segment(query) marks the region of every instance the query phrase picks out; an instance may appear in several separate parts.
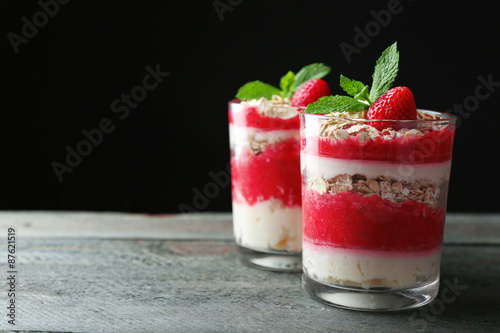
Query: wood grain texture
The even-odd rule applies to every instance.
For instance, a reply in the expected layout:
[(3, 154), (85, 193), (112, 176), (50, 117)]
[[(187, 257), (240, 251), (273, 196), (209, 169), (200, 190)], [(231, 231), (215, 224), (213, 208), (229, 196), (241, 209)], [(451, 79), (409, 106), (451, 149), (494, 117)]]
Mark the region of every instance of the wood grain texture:
[[(37, 211), (33, 212), (0, 212), (0, 230), (12, 225), (17, 226), (24, 237), (105, 238), (176, 239), (193, 239), (232, 240), (232, 215), (228, 213), (209, 213), (187, 214), (157, 215), (117, 213), (71, 212), (56, 212)], [(444, 242), (451, 244), (495, 244), (500, 245), (500, 214), (456, 213), (448, 213), (446, 222)]]
[(119, 213), (69, 212), (0, 212), (0, 228), (4, 229), (11, 225), (17, 226), (24, 237), (105, 238), (121, 238), (132, 239), (136, 238), (159, 239), (199, 239), (232, 240), (232, 215), (228, 213), (213, 213), (156, 215)]
[[(73, 332), (329, 332), (493, 332), (500, 327), (500, 249), (494, 238), (482, 238), (481, 226), (497, 228), (498, 217), (484, 219), (480, 216), (449, 223), (460, 227), (452, 230), (452, 242), (444, 247), (441, 274), (442, 288), (455, 284), (462, 286), (454, 300), (442, 306), (437, 302), (420, 309), (393, 313), (368, 313), (348, 311), (326, 306), (311, 299), (302, 288), (300, 274), (276, 273), (249, 268), (240, 264), (237, 258), (231, 234), (231, 219), (229, 214), (202, 214), (187, 222), (179, 215), (156, 217), (141, 215), (81, 213), (4, 213), (0, 214), (2, 231), (9, 224), (19, 229), (19, 271), (18, 324), (14, 329), (18, 331)], [(0, 310), (0, 330), (13, 330)], [(467, 230), (474, 238), (462, 237), (459, 230)], [(0, 279), (6, 270), (3, 259), (1, 264)], [(0, 300), (6, 297), (6, 290), (0, 290)], [(2, 248), (6, 248), (4, 237), (0, 235)]]

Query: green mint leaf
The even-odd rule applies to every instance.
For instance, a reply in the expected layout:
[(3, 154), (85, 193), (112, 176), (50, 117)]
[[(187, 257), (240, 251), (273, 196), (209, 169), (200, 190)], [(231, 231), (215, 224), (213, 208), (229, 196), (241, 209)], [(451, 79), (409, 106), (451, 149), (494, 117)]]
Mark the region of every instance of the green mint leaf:
[(282, 96), (285, 97), (289, 98), (291, 97), (293, 93), (293, 89), (295, 82), (295, 74), (291, 71), (290, 71), (282, 77), (280, 81), (280, 87), (282, 92)]
[(372, 86), (369, 97), (371, 101), (375, 101), (379, 97), (385, 93), (391, 88), (395, 78), (398, 72), (399, 60), (399, 53), (397, 49), (397, 41), (384, 51), (376, 63), (375, 70), (373, 76), (373, 81)]
[(235, 97), (241, 100), (247, 100), (258, 99), (264, 97), (267, 99), (271, 99), (273, 95), (280, 95), (281, 93), (280, 89), (271, 85), (262, 82), (257, 80), (257, 81), (248, 82), (239, 89)]
[(362, 90), (354, 96), (355, 99), (365, 101), (370, 105), (372, 104), (372, 102), (369, 97), (369, 86), (364, 86)]
[(366, 86), (361, 82), (360, 81), (352, 80), (342, 75), (340, 77), (340, 85), (343, 89), (345, 92), (354, 97), (363, 91), (363, 90)]
[(336, 96), (326, 96), (321, 98), (317, 101), (308, 105), (305, 111), (309, 113), (324, 114), (334, 112), (357, 112), (368, 109), (369, 105), (361, 102), (352, 97), (346, 96), (334, 95)]
[(295, 76), (295, 84), (293, 90), (294, 92), (298, 89), (305, 83), (311, 80), (321, 78), (325, 76), (330, 72), (331, 68), (327, 66), (322, 63), (313, 63), (302, 68)]

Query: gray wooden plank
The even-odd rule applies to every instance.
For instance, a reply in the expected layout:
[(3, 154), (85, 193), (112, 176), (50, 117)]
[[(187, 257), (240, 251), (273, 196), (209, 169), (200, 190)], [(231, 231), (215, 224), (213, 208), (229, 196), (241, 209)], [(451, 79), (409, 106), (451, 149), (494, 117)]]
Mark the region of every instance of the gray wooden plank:
[[(333, 308), (314, 301), (302, 290), (300, 274), (275, 273), (248, 268), (238, 262), (232, 241), (220, 240), (133, 240), (45, 238), (20, 238), (19, 259), (20, 284), (18, 300), (18, 324), (14, 329), (22, 331), (95, 332), (195, 332), (324, 332), (329, 331), (350, 332), (492, 332), (499, 327), (500, 295), (500, 246), (445, 246), (443, 251), (442, 280), (464, 286), (455, 300), (440, 307), (435, 305), (416, 310), (393, 313), (364, 313)], [(0, 315), (0, 330), (9, 330), (5, 317)]]
[(22, 212), (5, 212), (0, 212), (0, 228), (5, 229), (9, 226), (17, 226), (22, 237), (107, 238), (117, 238), (176, 239), (203, 239), (226, 240), (232, 239), (232, 217), (230, 213), (201, 213), (179, 214), (160, 214), (156, 215), (109, 212), (58, 212), (44, 211)]
[[(0, 230), (4, 230), (9, 226), (16, 226), (22, 237), (109, 238), (134, 239), (197, 239), (232, 240), (232, 217), (230, 213), (208, 213), (186, 214), (156, 215), (116, 213), (112, 212), (105, 213), (85, 212), (61, 212), (37, 211), (35, 212), (0, 212)], [(447, 217), (444, 240), (445, 244), (500, 244), (500, 214), (454, 213), (449, 213)]]
[(445, 225), (444, 242), (446, 244), (492, 244), (500, 245), (500, 214), (470, 213), (448, 213), (447, 216)]

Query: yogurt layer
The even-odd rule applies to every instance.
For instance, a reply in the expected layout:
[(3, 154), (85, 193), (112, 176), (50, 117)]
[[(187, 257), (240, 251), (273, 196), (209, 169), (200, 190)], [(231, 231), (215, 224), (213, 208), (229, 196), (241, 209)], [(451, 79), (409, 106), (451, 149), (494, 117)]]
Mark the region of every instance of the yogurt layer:
[(260, 251), (279, 251), (300, 252), (302, 245), (302, 210), (300, 206), (290, 207), (284, 206), (280, 200), (275, 199), (271, 199), (250, 205), (245, 203), (233, 201), (233, 221), (234, 235), (238, 244), (244, 247)]
[(230, 146), (232, 147), (237, 156), (242, 147), (250, 146), (254, 142), (265, 142), (265, 144), (273, 144), (282, 141), (286, 141), (290, 139), (295, 139), (299, 142), (300, 134), (297, 129), (271, 130), (265, 130), (257, 128), (238, 126), (230, 124), (229, 129)]
[(435, 281), (439, 276), (441, 252), (441, 247), (428, 251), (417, 253), (359, 250), (348, 249), (326, 246), (316, 245), (304, 240), (303, 249), (303, 262), (304, 272), (313, 279), (324, 284), (339, 286), (348, 288), (350, 287), (367, 289), (380, 288), (399, 289), (412, 288)]
[(303, 174), (306, 166), (308, 176), (314, 176), (328, 179), (344, 173), (352, 175), (357, 174), (362, 174), (369, 178), (389, 177), (398, 181), (411, 182), (419, 180), (426, 180), (437, 185), (449, 180), (451, 161), (452, 160), (438, 163), (412, 164), (397, 164), (388, 162), (368, 160), (364, 160), (342, 159), (330, 157), (323, 157), (306, 153), (302, 150), (301, 155), (301, 167)]

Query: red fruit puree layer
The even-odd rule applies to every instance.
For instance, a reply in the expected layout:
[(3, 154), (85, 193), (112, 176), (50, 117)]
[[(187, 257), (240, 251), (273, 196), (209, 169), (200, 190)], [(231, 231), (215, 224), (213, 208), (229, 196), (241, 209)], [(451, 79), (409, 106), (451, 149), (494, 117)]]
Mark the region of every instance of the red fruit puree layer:
[(435, 209), (428, 207), (424, 203), (408, 201), (400, 203), (383, 200), (377, 195), (366, 197), (350, 191), (339, 193), (334, 195), (330, 193), (320, 194), (312, 189), (303, 192), (303, 210), (304, 234), (305, 240), (320, 245), (325, 245), (343, 248), (395, 251), (422, 251), (437, 248), (442, 242), (446, 209), (444, 207)]
[(244, 148), (238, 156), (238, 159), (231, 158), (231, 168), (233, 200), (237, 202), (236, 190), (242, 194), (248, 204), (253, 205), (258, 202), (265, 201), (273, 198), (281, 200), (286, 207), (301, 206), (301, 186), (300, 163), (299, 142), (295, 139), (290, 139), (267, 146), (265, 151), (259, 154), (253, 154), (249, 149)]
[(433, 163), (449, 161), (451, 158), (454, 134), (454, 130), (444, 129), (445, 130), (434, 131), (418, 136), (404, 136), (400, 138), (387, 140), (381, 137), (377, 137), (373, 140), (369, 139), (360, 144), (358, 137), (352, 136), (344, 140), (333, 140), (329, 138), (314, 136), (303, 138), (301, 144), (303, 149), (309, 153), (321, 156), (348, 159), (373, 160), (401, 163), (417, 164), (424, 163)]

